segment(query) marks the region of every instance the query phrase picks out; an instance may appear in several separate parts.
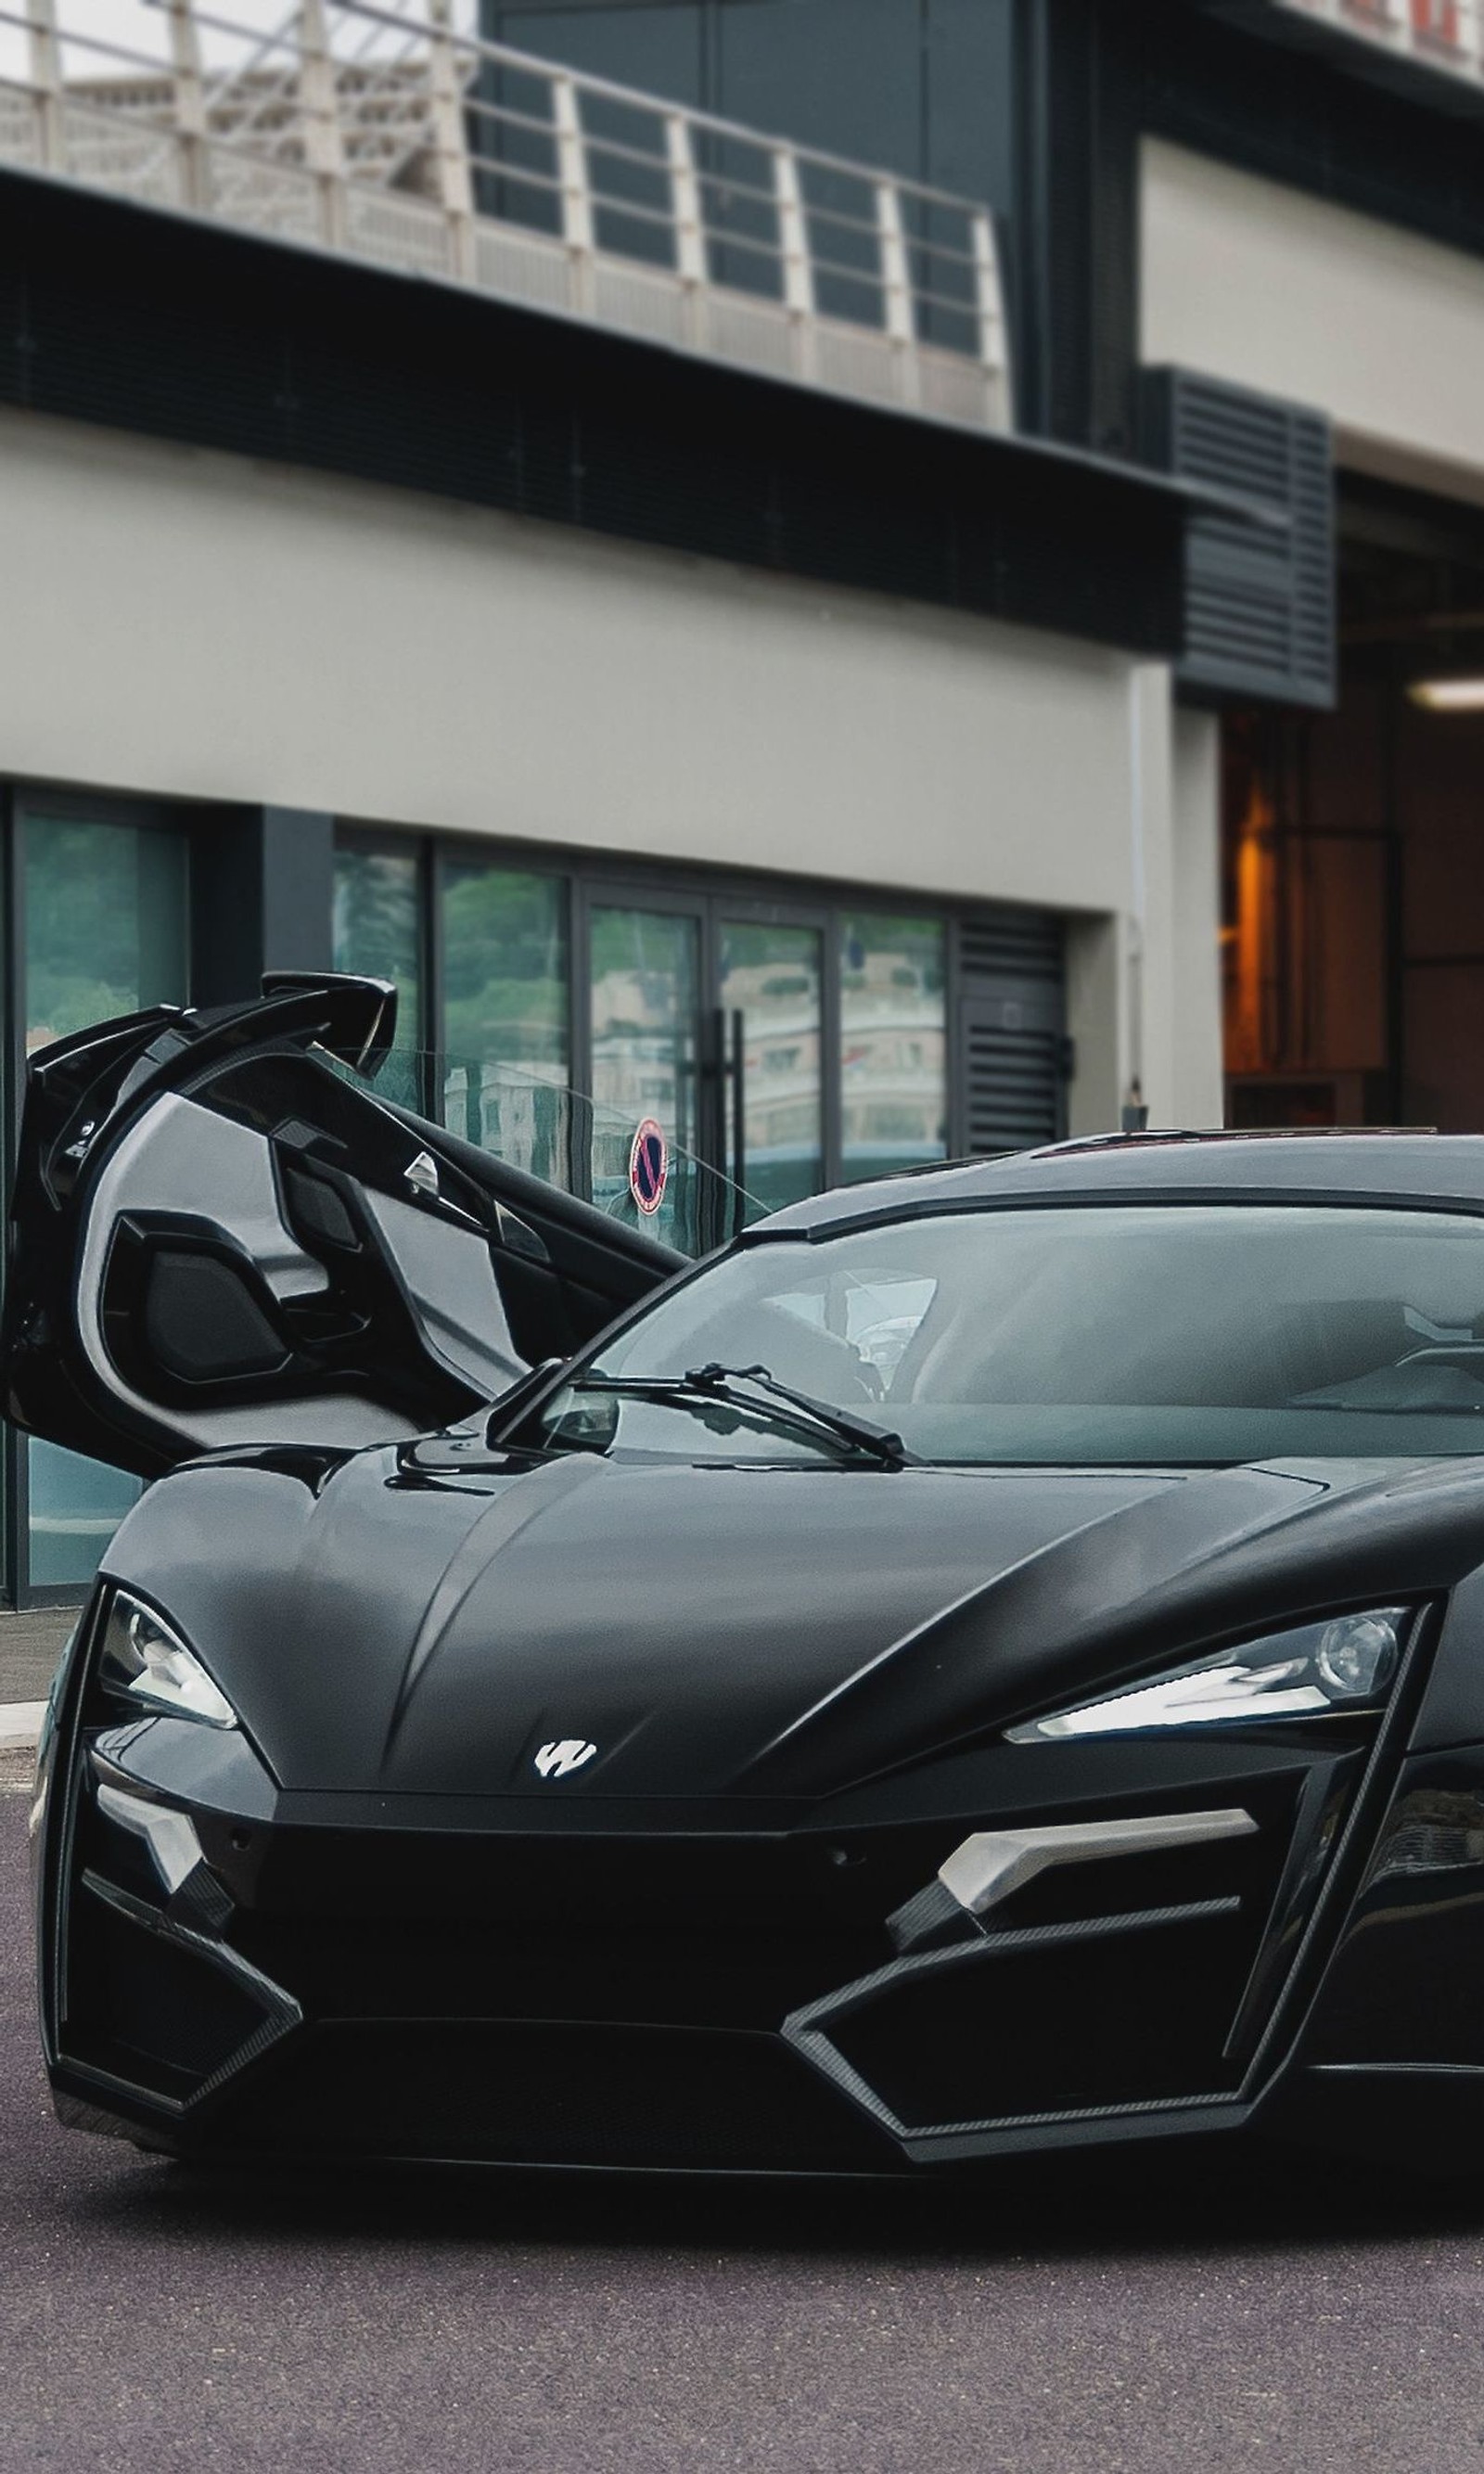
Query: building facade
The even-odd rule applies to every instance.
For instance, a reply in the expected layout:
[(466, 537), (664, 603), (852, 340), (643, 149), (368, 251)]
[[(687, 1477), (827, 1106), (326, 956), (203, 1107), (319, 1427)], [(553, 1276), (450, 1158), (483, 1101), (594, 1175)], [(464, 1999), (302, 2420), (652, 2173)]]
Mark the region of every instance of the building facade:
[[(1418, 661), (1467, 663), (1484, 458), (1471, 424), (1484, 345), (1484, 72), (1472, 9), (1137, 0), (487, 0), (482, 21), (309, 0), (285, 28), (241, 0), (195, 19), (134, 0), (33, 0), (30, 28), (0, 35), (0, 771), (8, 975), (4, 1106), (12, 1140), (27, 1046), (140, 1003), (238, 998), (266, 967), (342, 965), (395, 976), (402, 1006), (389, 1089), (526, 1166), (621, 1207), (633, 1127), (657, 1115), (675, 1146), (665, 1232), (700, 1249), (755, 1210), (843, 1178), (1119, 1124), (1340, 1116), (1484, 1123), (1484, 1063), (1469, 1046), (1484, 985), (1471, 813), (1482, 723), (1411, 703)], [(14, 1600), (78, 1590), (128, 1496), (121, 1480), (11, 1438), (0, 1583)]]

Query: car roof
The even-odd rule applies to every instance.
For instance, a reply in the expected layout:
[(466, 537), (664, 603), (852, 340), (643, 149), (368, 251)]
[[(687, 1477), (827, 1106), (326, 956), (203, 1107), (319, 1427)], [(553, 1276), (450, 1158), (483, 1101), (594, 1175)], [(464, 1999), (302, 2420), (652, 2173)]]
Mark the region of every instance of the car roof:
[(1044, 1149), (921, 1168), (894, 1176), (839, 1188), (784, 1209), (760, 1225), (768, 1235), (818, 1233), (833, 1224), (916, 1217), (943, 1208), (962, 1209), (1026, 1201), (1194, 1201), (1218, 1197), (1284, 1201), (1453, 1203), (1484, 1211), (1484, 1135), (1441, 1134), (1429, 1129), (1320, 1128), (1268, 1132), (1163, 1130), (1076, 1139)]

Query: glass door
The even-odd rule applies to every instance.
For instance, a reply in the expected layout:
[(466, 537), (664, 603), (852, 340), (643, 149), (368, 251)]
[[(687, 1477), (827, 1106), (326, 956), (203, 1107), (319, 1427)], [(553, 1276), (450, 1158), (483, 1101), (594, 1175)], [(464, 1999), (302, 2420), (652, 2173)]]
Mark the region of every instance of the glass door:
[(747, 1197), (746, 1217), (752, 1219), (820, 1191), (826, 1181), (824, 1151), (823, 927), (772, 916), (733, 912), (718, 921), (718, 993), (728, 1073), (727, 1110), (731, 1173)]
[[(747, 1222), (819, 1190), (826, 1181), (826, 1059), (823, 1034), (826, 938), (822, 922), (713, 898), (648, 894), (639, 901), (617, 889), (591, 891), (585, 909), (592, 1126), (588, 1146), (593, 1200), (695, 1254), (726, 1242)], [(660, 1126), (669, 1152), (668, 1179), (659, 1208), (644, 1213), (631, 1177), (640, 1129), (649, 1120)]]
[[(703, 917), (699, 905), (671, 904), (655, 897), (637, 903), (594, 896), (587, 905), (591, 1112), (590, 1171), (592, 1199), (615, 1216), (630, 1220), (687, 1252), (697, 1253), (716, 1241), (703, 1164), (715, 1146), (702, 1088), (702, 1025)], [(667, 1157), (660, 1175), (634, 1156), (641, 1129), (652, 1121), (664, 1134)]]

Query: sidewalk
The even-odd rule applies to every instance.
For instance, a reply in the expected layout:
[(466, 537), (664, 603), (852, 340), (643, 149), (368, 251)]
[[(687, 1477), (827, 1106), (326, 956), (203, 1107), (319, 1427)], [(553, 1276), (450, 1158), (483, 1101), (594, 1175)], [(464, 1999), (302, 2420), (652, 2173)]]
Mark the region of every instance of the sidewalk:
[[(76, 1608), (49, 1608), (23, 1614), (0, 1613), (0, 1738), (19, 1734), (33, 1741), (38, 1713), (34, 1705), (44, 1704), (61, 1652), (76, 1619)], [(17, 1704), (26, 1707), (25, 1718), (19, 1717)]]

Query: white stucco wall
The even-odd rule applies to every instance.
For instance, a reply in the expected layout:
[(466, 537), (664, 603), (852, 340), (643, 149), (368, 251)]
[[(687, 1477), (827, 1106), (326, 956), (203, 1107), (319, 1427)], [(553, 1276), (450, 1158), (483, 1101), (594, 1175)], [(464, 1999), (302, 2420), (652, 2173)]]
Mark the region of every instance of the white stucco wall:
[(1475, 496), (1484, 488), (1484, 260), (1158, 141), (1145, 141), (1142, 161), (1141, 350), (1147, 363), (1173, 362), (1325, 410), (1337, 424), (1339, 453), (1357, 465)]
[(1170, 954), (1172, 981), (1170, 1009), (1174, 1032), (1170, 1064), (1171, 1121), (1184, 1127), (1210, 1127), (1223, 1123), (1223, 1068), (1220, 967), (1220, 722), (1215, 713), (1177, 708), (1172, 716)]
[[(1177, 976), (1168, 882), (1173, 727), (1167, 675), (1074, 641), (886, 598), (763, 576), (395, 492), (6, 412), (0, 413), (0, 526), (8, 589), (0, 597), (0, 775), (158, 797), (275, 803), (367, 821), (835, 880), (912, 893), (1045, 905), (1069, 914), (1069, 998), (1080, 1066), (1070, 1104), (1078, 1130), (1114, 1124), (1141, 1033), (1130, 1007), (1153, 985), (1160, 1056), (1183, 1055), (1181, 1023), (1157, 1013), (1206, 968), (1206, 953)], [(1130, 918), (1144, 898), (1148, 843), (1156, 899), (1140, 938)], [(1161, 1067), (1150, 1095), (1167, 1114), (1175, 1097)]]
[(306, 806), (345, 815), (1061, 907), (1114, 910), (1127, 902), (1128, 663), (1105, 650), (916, 605), (743, 573), (718, 563), (644, 550), (426, 498), (11, 414), (0, 415), (0, 520), (8, 590), (0, 597), (0, 771), (149, 792)]
[(1219, 925), (1219, 722), (1216, 714), (1184, 709), (1176, 704), (1169, 667), (1144, 664), (1129, 673), (1131, 764), (1122, 816), (1111, 822), (1128, 837), (1131, 897), (1125, 912), (1073, 923), (1068, 937), (1068, 1024), (1077, 1047), (1078, 1071), (1071, 1098), (1070, 1129), (1074, 1134), (1114, 1128), (1136, 1080), (1154, 1127), (1209, 1128), (1223, 1123)]

